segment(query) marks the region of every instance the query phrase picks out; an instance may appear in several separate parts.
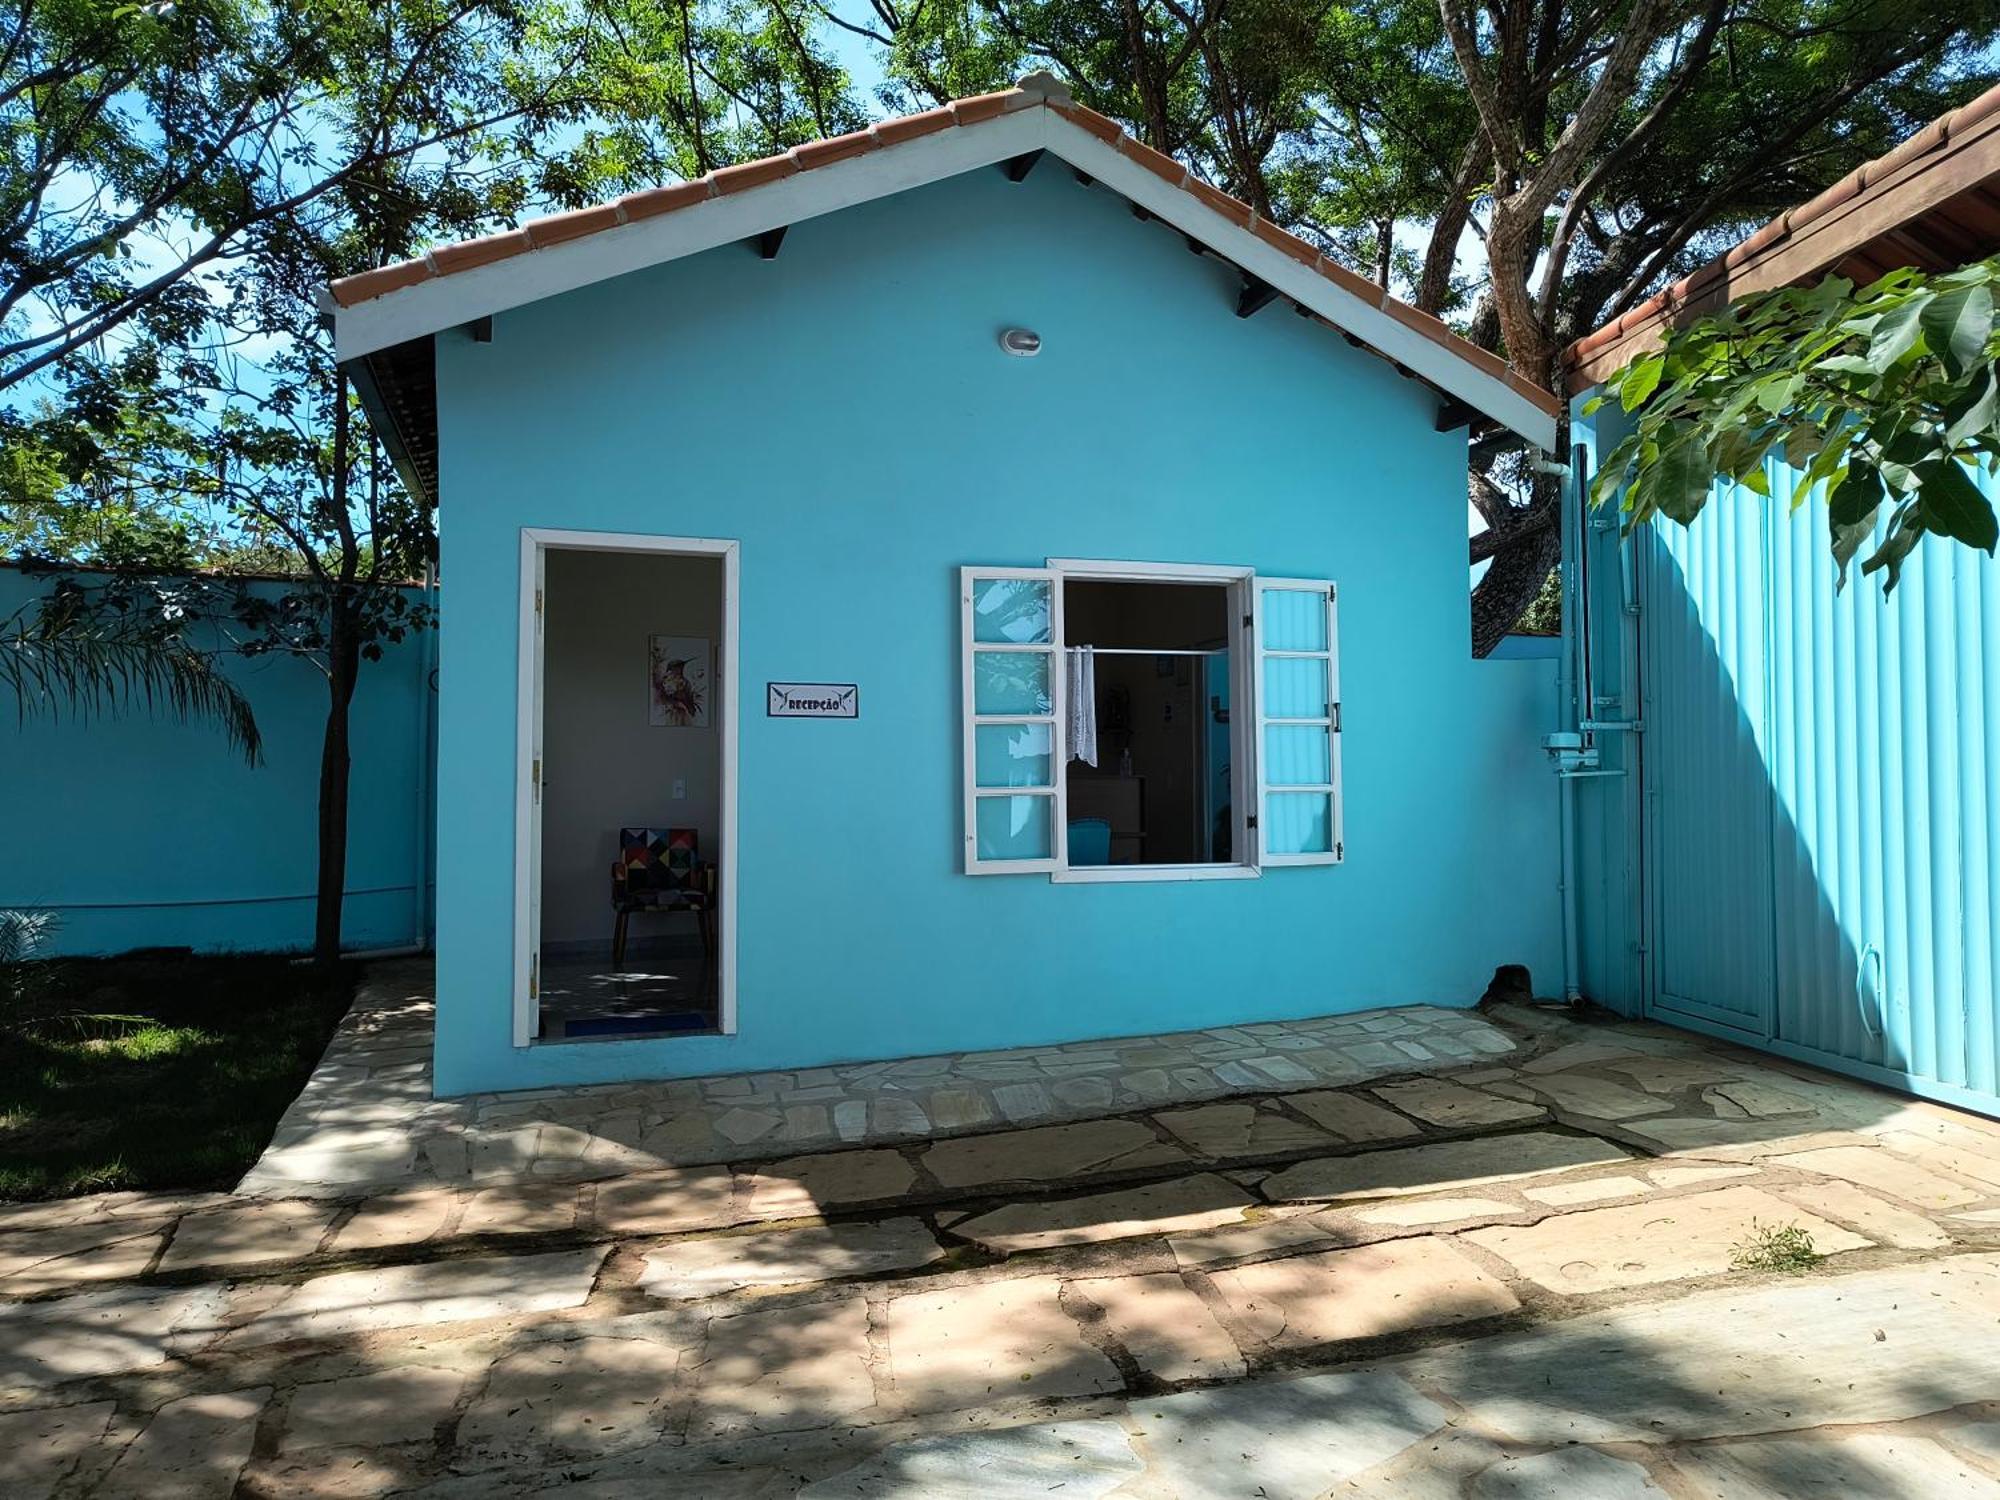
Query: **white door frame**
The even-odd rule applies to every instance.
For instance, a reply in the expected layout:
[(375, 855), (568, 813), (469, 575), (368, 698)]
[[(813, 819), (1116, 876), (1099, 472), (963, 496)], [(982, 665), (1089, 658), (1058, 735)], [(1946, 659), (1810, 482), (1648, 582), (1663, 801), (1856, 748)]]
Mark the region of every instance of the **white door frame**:
[(735, 540), (523, 527), (521, 541), (518, 663), (513, 1016), (513, 1042), (518, 1048), (534, 1043), (536, 1001), (530, 986), (539, 955), (537, 872), (533, 871), (540, 816), (537, 777), (542, 661), (538, 592), (544, 554), (549, 550), (620, 552), (721, 558), (723, 565), (722, 634), (717, 653), (717, 687), (721, 702), (719, 761), (721, 833), (718, 852), (718, 1024), (723, 1035), (736, 1032), (736, 909), (738, 834), (737, 774), (740, 685), (737, 663), (740, 544)]

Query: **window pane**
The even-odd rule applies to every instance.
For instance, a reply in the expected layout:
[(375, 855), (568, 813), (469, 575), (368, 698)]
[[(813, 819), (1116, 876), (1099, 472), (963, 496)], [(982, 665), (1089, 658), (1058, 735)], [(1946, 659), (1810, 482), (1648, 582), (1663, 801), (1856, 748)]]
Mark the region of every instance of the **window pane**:
[(1277, 588), (1262, 590), (1264, 640), (1260, 643), (1263, 649), (1285, 651), (1324, 651), (1328, 648), (1326, 595), (1316, 591)]
[(1327, 690), (1327, 664), (1324, 659), (1307, 657), (1266, 657), (1264, 661), (1264, 716), (1277, 719), (1329, 717), (1329, 696)]
[(1268, 828), (1265, 833), (1267, 851), (1275, 855), (1331, 853), (1331, 797), (1323, 793), (1271, 793), (1266, 798)]
[(974, 710), (980, 714), (1046, 714), (1052, 712), (1050, 680), (1050, 653), (1038, 651), (1019, 652), (974, 652)]
[(980, 787), (1052, 787), (1052, 725), (1045, 723), (978, 725), (975, 730), (976, 785)]
[(1269, 786), (1329, 785), (1331, 781), (1329, 734), (1324, 727), (1306, 725), (1267, 725), (1265, 729), (1265, 779)]
[(1050, 837), (1051, 810), (1055, 804), (1053, 796), (998, 796), (976, 798), (975, 827), (977, 856), (984, 860), (1020, 860), (1049, 858), (1051, 852)]
[(1050, 586), (1045, 580), (999, 578), (973, 580), (973, 621), (975, 641), (1020, 644), (1048, 643), (1051, 639)]

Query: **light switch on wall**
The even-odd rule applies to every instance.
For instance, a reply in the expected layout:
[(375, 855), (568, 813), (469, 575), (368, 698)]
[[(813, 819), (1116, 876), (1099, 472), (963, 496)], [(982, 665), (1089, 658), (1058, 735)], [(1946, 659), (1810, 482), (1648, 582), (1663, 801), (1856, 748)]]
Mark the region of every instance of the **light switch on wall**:
[(676, 778), (672, 784), (672, 795), (675, 800), (685, 799), (686, 794), (686, 784), (684, 779)]

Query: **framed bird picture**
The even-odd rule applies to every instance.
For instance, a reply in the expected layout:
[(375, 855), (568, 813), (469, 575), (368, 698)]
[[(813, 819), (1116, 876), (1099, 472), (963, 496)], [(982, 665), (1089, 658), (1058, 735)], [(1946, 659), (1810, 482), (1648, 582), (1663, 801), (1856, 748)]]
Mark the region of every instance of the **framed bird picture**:
[(710, 640), (703, 638), (655, 635), (649, 638), (649, 721), (652, 726), (706, 728), (710, 724), (712, 689)]

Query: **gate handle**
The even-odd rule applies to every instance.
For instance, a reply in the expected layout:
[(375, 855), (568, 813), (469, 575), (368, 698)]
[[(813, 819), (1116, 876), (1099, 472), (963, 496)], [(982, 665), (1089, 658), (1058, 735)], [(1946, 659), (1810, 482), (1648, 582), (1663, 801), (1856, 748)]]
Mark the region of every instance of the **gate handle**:
[(1880, 1004), (1883, 973), (1883, 960), (1879, 949), (1872, 941), (1864, 949), (1857, 964), (1857, 1009), (1864, 1029), (1872, 1039), (1880, 1041), (1882, 1034), (1871, 1018), (1865, 999), (1867, 993), (1864, 978), (1872, 958), (1875, 972), (1874, 998)]

